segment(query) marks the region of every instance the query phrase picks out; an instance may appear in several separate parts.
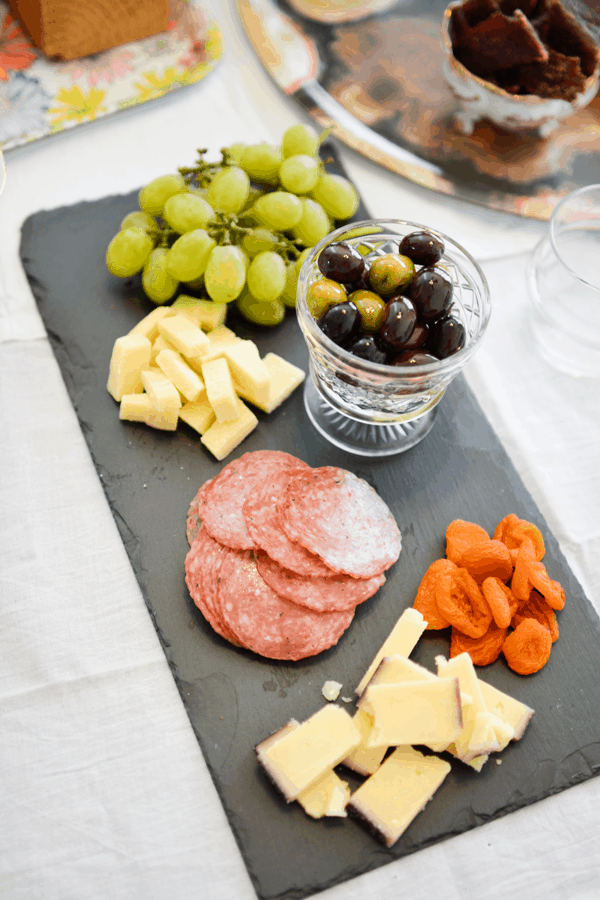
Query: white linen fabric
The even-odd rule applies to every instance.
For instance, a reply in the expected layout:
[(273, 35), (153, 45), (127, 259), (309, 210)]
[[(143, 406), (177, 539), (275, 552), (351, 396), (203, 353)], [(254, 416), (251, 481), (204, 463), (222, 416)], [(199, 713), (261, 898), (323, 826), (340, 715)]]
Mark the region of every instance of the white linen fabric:
[[(274, 86), (246, 44), (231, 1), (216, 9), (225, 37), (225, 59), (207, 80), (164, 101), (8, 154), (8, 180), (0, 205), (0, 897), (13, 900), (252, 900), (255, 894), (167, 664), (80, 431), (18, 258), (20, 224), (31, 212), (130, 190), (193, 159), (198, 145), (215, 151), (233, 141), (274, 141), (302, 115)], [(571, 379), (552, 371), (536, 356), (526, 329), (525, 254), (541, 236), (543, 226), (450, 200), (406, 183), (346, 150), (343, 159), (374, 215), (406, 218), (431, 224), (455, 237), (482, 261), (491, 285), (494, 313), (485, 344), (469, 365), (467, 379), (593, 603), (600, 611), (600, 415), (597, 382)], [(548, 900), (591, 900), (600, 896), (600, 778), (322, 893), (327, 900), (414, 898)]]

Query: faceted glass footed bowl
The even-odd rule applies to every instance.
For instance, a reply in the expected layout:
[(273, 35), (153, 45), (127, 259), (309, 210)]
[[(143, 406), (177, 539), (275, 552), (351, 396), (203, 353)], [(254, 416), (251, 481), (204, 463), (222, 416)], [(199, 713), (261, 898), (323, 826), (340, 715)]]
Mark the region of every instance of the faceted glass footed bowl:
[[(424, 225), (400, 220), (374, 219), (344, 226), (331, 233), (315, 246), (303, 264), (298, 281), (297, 308), (298, 321), (309, 350), (310, 376), (305, 383), (304, 396), (306, 409), (313, 424), (331, 443), (350, 452), (371, 456), (391, 455), (408, 449), (420, 441), (433, 425), (437, 406), (450, 382), (461, 370), (479, 346), (489, 321), (491, 308), (487, 281), (478, 264), (461, 246), (447, 236)], [(374, 363), (358, 358), (329, 339), (321, 330), (308, 308), (306, 299), (310, 284), (323, 277), (317, 265), (319, 254), (328, 244), (344, 241), (359, 250), (369, 265), (376, 257), (399, 252), (399, 243), (403, 237), (415, 231), (427, 231), (443, 241), (445, 248), (443, 257), (436, 265), (446, 271), (454, 285), (452, 314), (465, 326), (466, 338), (464, 348), (446, 359), (417, 366), (399, 367)]]

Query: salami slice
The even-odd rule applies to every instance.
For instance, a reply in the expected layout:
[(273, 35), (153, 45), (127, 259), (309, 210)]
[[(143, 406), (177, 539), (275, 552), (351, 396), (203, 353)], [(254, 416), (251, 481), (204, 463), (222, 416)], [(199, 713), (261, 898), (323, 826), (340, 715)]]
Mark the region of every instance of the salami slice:
[(280, 596), (266, 584), (259, 574), (252, 553), (248, 551), (240, 554), (229, 554), (221, 561), (218, 591), (221, 611), (225, 622), (243, 646), (267, 658), (294, 661), (313, 656), (334, 645), (353, 620), (354, 610), (341, 612), (319, 613), (300, 606)]
[(192, 545), (196, 537), (202, 521), (199, 512), (199, 506), (200, 500), (204, 493), (212, 482), (212, 479), (203, 484), (192, 501), (188, 510), (186, 522), (186, 536), (189, 544)]
[(185, 580), (194, 603), (211, 626), (216, 632), (228, 641), (239, 646), (239, 642), (224, 621), (219, 608), (217, 591), (219, 570), (225, 555), (237, 553), (224, 547), (210, 537), (200, 523), (198, 534), (186, 556), (185, 565)]
[(289, 483), (291, 474), (308, 470), (304, 467), (281, 468), (272, 472), (270, 476), (262, 485), (258, 485), (253, 494), (246, 499), (242, 510), (248, 531), (256, 547), (266, 552), (274, 560), (286, 569), (303, 576), (311, 576), (332, 577), (336, 574), (317, 556), (305, 549), (302, 545), (290, 540), (281, 525), (279, 507)]
[(311, 552), (317, 554), (331, 569), (359, 578), (368, 578), (384, 572), (397, 560), (401, 549), (401, 535), (392, 513), (373, 488), (352, 473), (336, 467), (323, 467), (297, 473), (291, 476), (280, 514), (282, 527), (290, 539), (301, 544)]
[(359, 579), (346, 575), (335, 575), (331, 577), (306, 577), (285, 569), (267, 555), (259, 551), (256, 555), (257, 569), (264, 581), (281, 596), (297, 604), (319, 612), (325, 612), (349, 610), (373, 596), (386, 580), (383, 574), (367, 579)]
[(286, 452), (265, 450), (247, 453), (225, 466), (213, 480), (206, 492), (199, 499), (199, 515), (211, 537), (228, 547), (239, 550), (253, 549), (255, 545), (248, 531), (242, 511), (244, 502), (271, 473), (278, 468), (310, 467)]

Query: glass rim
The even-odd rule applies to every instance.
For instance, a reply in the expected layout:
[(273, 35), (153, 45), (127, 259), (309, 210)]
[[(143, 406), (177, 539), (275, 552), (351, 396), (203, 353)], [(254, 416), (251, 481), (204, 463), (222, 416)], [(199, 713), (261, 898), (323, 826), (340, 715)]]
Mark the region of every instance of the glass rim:
[[(488, 281), (479, 264), (463, 246), (443, 232), (425, 225), (407, 220), (382, 218), (373, 218), (345, 224), (331, 232), (315, 245), (303, 263), (298, 281), (299, 293), (297, 314), (301, 328), (304, 324), (311, 335), (327, 352), (356, 369), (360, 369), (380, 378), (385, 375), (396, 380), (401, 377), (410, 379), (449, 373), (469, 360), (485, 333), (491, 314), (491, 301)], [(411, 366), (404, 371), (401, 367), (369, 361), (356, 356), (335, 343), (322, 332), (307, 306), (305, 297), (309, 271), (323, 248), (345, 233), (356, 229), (374, 226), (391, 226), (394, 225), (406, 226), (412, 230), (426, 231), (441, 239), (447, 249), (449, 245), (460, 251), (474, 268), (481, 282), (481, 296), (483, 311), (477, 333), (463, 348), (447, 358), (428, 363)], [(462, 266), (453, 259), (454, 263), (464, 276)]]
[[(567, 205), (575, 199), (588, 193), (596, 190), (600, 201), (600, 183), (590, 185), (584, 186), (573, 191), (563, 198), (556, 206), (551, 215), (549, 229), (549, 237), (551, 245), (557, 259), (561, 265), (575, 280), (600, 293), (600, 284), (594, 284), (585, 279), (565, 261), (557, 243), (557, 236), (556, 232), (557, 224), (557, 218)], [(599, 212), (598, 221), (600, 231), (600, 214)]]

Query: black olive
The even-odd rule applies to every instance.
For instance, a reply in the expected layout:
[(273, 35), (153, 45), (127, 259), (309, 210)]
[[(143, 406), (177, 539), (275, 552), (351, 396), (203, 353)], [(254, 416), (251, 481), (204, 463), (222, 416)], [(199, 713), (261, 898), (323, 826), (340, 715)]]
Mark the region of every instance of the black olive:
[(423, 266), (430, 266), (439, 261), (442, 257), (445, 249), (442, 241), (430, 233), (425, 231), (418, 231), (405, 236), (399, 246), (400, 253), (409, 257), (415, 264)]
[(400, 351), (404, 348), (411, 337), (417, 322), (417, 314), (415, 308), (410, 300), (403, 296), (397, 295), (388, 301), (385, 308), (380, 332), (380, 336), (384, 346), (392, 351)]
[(324, 276), (345, 284), (352, 283), (360, 278), (365, 268), (364, 259), (358, 251), (345, 242), (337, 242), (329, 245), (322, 250), (317, 261), (318, 267)]
[(466, 330), (463, 324), (452, 315), (433, 324), (429, 329), (430, 333), (429, 346), (432, 352), (440, 359), (444, 359), (454, 354), (463, 348), (466, 342)]
[(365, 335), (348, 348), (351, 353), (360, 358), (368, 361), (382, 364), (386, 364), (387, 360), (387, 354), (382, 348), (376, 335)]
[(359, 310), (353, 302), (347, 301), (332, 306), (323, 313), (318, 320), (319, 327), (328, 338), (340, 346), (346, 346), (351, 343), (359, 336), (361, 329), (361, 316)]
[(434, 267), (427, 267), (422, 269), (417, 273), (407, 289), (407, 295), (412, 301), (416, 308), (420, 321), (427, 323), (433, 322), (442, 317), (447, 313), (452, 303), (453, 293), (453, 287), (452, 282), (441, 270)]

